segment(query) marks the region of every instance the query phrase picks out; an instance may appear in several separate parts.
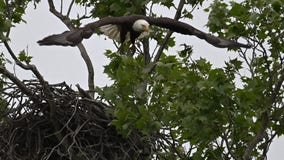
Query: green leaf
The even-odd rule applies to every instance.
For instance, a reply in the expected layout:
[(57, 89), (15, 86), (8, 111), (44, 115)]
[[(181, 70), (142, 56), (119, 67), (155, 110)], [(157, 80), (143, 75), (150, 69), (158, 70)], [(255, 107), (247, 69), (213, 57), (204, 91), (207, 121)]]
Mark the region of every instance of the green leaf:
[(283, 7), (283, 2), (282, 2), (279, 0), (274, 0), (271, 5), (272, 5), (272, 8), (277, 12), (283, 14), (283, 13), (284, 7), (283, 9), (284, 5)]
[(231, 3), (232, 7), (228, 13), (229, 13), (229, 15), (236, 17), (244, 16), (249, 15), (246, 13), (248, 13), (247, 9), (241, 4), (240, 3), (232, 2)]
[(18, 56), (19, 60), (28, 64), (31, 62), (32, 57), (27, 55), (23, 49), (19, 54)]

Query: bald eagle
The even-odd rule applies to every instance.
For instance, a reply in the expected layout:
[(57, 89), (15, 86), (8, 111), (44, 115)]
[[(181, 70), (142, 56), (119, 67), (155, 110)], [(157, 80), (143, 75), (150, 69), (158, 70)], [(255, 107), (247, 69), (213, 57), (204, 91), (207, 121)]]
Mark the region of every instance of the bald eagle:
[(150, 25), (153, 25), (168, 29), (175, 32), (187, 35), (193, 35), (201, 39), (203, 39), (212, 45), (219, 48), (248, 48), (252, 47), (248, 44), (244, 44), (240, 43), (230, 40), (223, 39), (203, 32), (195, 28), (190, 25), (180, 21), (169, 18), (162, 17), (156, 18), (140, 15), (129, 15), (131, 16), (113, 17), (105, 17), (97, 21), (88, 24), (83, 27), (76, 29), (72, 31), (66, 31), (60, 34), (57, 34), (46, 37), (42, 40), (38, 41), (39, 45), (53, 45), (70, 46), (74, 46), (81, 42), (84, 39), (88, 39), (98, 29), (110, 38), (119, 41), (123, 43), (128, 40), (134, 45), (136, 39), (142, 36), (149, 31)]

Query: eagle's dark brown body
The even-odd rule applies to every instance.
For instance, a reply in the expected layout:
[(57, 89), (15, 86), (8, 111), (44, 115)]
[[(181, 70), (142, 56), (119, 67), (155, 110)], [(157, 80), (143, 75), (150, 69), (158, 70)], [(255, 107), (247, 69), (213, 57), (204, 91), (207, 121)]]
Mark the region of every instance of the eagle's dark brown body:
[(121, 42), (125, 42), (126, 32), (130, 32), (131, 37), (130, 39), (133, 44), (136, 38), (141, 34), (132, 30), (132, 26), (134, 22), (140, 19), (146, 20), (149, 24), (169, 29), (175, 32), (187, 35), (194, 35), (199, 38), (204, 40), (216, 47), (223, 48), (238, 48), (242, 47), (245, 48), (249, 48), (252, 46), (245, 44), (243, 44), (230, 40), (223, 39), (203, 32), (195, 28), (188, 24), (169, 18), (156, 18), (140, 15), (129, 15), (131, 16), (113, 17), (106, 17), (92, 23), (90, 23), (83, 27), (72, 31), (66, 31), (60, 34), (52, 35), (47, 37), (37, 42), (41, 45), (54, 45), (71, 46), (75, 46), (83, 40), (88, 38), (98, 29), (102, 26), (111, 24), (120, 26), (120, 38)]

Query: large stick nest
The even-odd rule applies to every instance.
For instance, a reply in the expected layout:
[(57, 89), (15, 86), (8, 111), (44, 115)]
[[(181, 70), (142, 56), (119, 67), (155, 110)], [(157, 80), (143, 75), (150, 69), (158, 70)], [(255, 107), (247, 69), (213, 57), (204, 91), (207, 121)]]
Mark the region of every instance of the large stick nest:
[[(64, 83), (52, 85), (47, 85), (51, 94), (47, 96), (45, 92), (46, 88), (37, 81), (26, 81), (22, 83), (35, 95), (29, 98), (13, 83), (8, 84), (2, 93), (5, 97), (1, 101), (0, 107), (1, 111), (0, 124), (0, 151), (1, 159), (13, 160), (22, 159), (20, 160), (45, 159), (98, 159), (100, 160), (121, 159), (125, 160), (130, 159), (148, 159), (151, 151), (151, 145), (149, 141), (145, 139), (140, 132), (133, 132), (129, 137), (125, 138), (118, 134), (115, 128), (111, 124), (113, 117), (105, 112), (110, 107), (103, 103), (87, 97), (82, 96), (79, 92), (76, 92)], [(56, 107), (52, 112), (51, 102)]]

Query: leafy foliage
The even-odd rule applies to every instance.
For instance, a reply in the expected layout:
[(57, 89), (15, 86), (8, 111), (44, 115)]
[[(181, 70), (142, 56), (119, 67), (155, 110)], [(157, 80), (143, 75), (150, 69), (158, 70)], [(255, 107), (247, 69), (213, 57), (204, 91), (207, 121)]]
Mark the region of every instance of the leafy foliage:
[(6, 40), (4, 41), (8, 40), (8, 36), (3, 33), (9, 33), (10, 28), (14, 25), (13, 24), (19, 23), (21, 22), (25, 22), (22, 18), (23, 14), (25, 14), (25, 10), (27, 6), (30, 2), (34, 2), (34, 5), (40, 1), (38, 0), (0, 0), (0, 39), (1, 41)]
[[(182, 43), (180, 51), (174, 54), (168, 53), (168, 49), (177, 45), (174, 37), (166, 38), (171, 34), (165, 30), (154, 28), (150, 39), (143, 39), (137, 46), (137, 52), (142, 53), (130, 57), (113, 51), (107, 50), (105, 54), (111, 61), (104, 70), (114, 84), (96, 89), (98, 95), (97, 99), (107, 103), (106, 115), (111, 117), (112, 121), (107, 121), (104, 126), (113, 130), (115, 125), (115, 135), (119, 136), (116, 131), (121, 135), (121, 139), (130, 139), (135, 147), (135, 134), (139, 139), (139, 144), (147, 142), (142, 150), (148, 147), (147, 153), (153, 158), (162, 159), (264, 159), (274, 138), (284, 134), (283, 120), (284, 110), (283, 104), (284, 90), (283, 86), (284, 78), (283, 34), (284, 28), (283, 22), (284, 0), (260, 0), (256, 1), (246, 0), (241, 2), (216, 0), (204, 11), (209, 13), (207, 26), (211, 32), (217, 34), (222, 37), (250, 42), (254, 48), (247, 50), (235, 50), (240, 55), (225, 62), (225, 67), (214, 68), (210, 62), (204, 58), (193, 59), (191, 54), (196, 54), (190, 45)], [(134, 14), (140, 14), (159, 17), (159, 13), (153, 10), (153, 6), (159, 6), (176, 9), (182, 18), (192, 18), (194, 9), (201, 6), (205, 0), (190, 0), (180, 1), (181, 10), (172, 0), (136, 1), (124, 0), (117, 1), (111, 0), (75, 0), (77, 4), (87, 7), (92, 8), (88, 16), (78, 17), (71, 21), (77, 26), (81, 25), (81, 20), (88, 17), (99, 18), (107, 16), (116, 16)], [(8, 4), (0, 0), (0, 21), (1, 41), (7, 42), (10, 28), (15, 23), (24, 22), (22, 16), (25, 12), (25, 6), (32, 0), (24, 1), (12, 1)], [(23, 50), (18, 57), (19, 61), (29, 64), (31, 59)], [(82, 111), (80, 116), (86, 113), (83, 106), (79, 106)], [(135, 155), (140, 156), (139, 150), (134, 147)], [(149, 48), (150, 43), (155, 46), (153, 50)], [(45, 96), (46, 89), (45, 92), (37, 91)], [(7, 106), (6, 101), (0, 105)], [(44, 102), (49, 102), (48, 96)], [(95, 125), (95, 122), (88, 125)], [(82, 141), (75, 141), (77, 144)], [(80, 153), (85, 153), (80, 149)], [(149, 59), (144, 58), (148, 55)], [(45, 89), (49, 87), (41, 87)]]
[[(119, 56), (114, 53), (108, 54), (112, 62), (106, 66), (105, 71), (114, 81), (114, 85), (102, 88), (99, 92), (103, 98), (116, 107), (112, 113), (117, 119), (112, 123), (126, 136), (134, 130), (138, 129), (149, 135), (154, 134), (169, 135), (167, 140), (157, 140), (157, 144), (165, 143), (158, 146), (156, 156), (181, 158), (190, 157), (194, 159), (249, 159), (253, 157), (265, 157), (272, 139), (283, 134), (281, 122), (281, 115), (283, 115), (283, 70), (283, 33), (283, 16), (281, 16), (283, 5), (282, 1), (244, 1), (240, 3), (216, 1), (206, 10), (209, 14), (209, 20), (207, 25), (212, 32), (217, 32), (219, 36), (229, 38), (250, 37), (246, 39), (255, 46), (251, 51), (238, 50), (240, 57), (229, 60), (224, 68), (212, 68), (211, 64), (204, 59), (191, 60), (191, 48), (185, 45), (183, 50), (179, 52), (179, 56), (162, 55), (154, 71), (149, 76), (143, 73), (143, 64), (140, 56), (133, 58)], [(250, 75), (241, 74), (245, 68), (249, 70)], [(141, 85), (145, 87), (145, 91), (141, 94)], [(160, 44), (158, 38), (156, 43)], [(171, 46), (169, 42), (166, 47)]]

